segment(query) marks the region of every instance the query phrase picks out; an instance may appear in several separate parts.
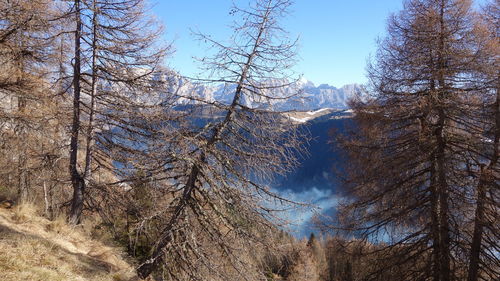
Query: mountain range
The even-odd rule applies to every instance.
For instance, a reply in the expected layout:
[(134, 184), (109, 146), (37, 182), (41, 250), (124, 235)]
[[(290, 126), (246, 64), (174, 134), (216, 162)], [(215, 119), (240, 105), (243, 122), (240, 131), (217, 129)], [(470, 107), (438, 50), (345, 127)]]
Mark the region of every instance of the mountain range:
[[(266, 87), (272, 88), (266, 91), (272, 91), (273, 99), (266, 99), (259, 96), (248, 94), (248, 90), (243, 96), (243, 104), (250, 107), (259, 107), (271, 105), (274, 109), (282, 111), (296, 110), (297, 111), (310, 111), (324, 108), (347, 109), (349, 99), (362, 94), (363, 90), (362, 86), (358, 84), (350, 84), (339, 88), (326, 84), (321, 84), (317, 86), (312, 82), (304, 78), (299, 79), (299, 80), (284, 87), (273, 88), (273, 86), (280, 85), (289, 83), (278, 80), (267, 80), (265, 83)], [(167, 91), (176, 94), (178, 104), (200, 103), (207, 102), (217, 102), (225, 104), (229, 104), (232, 100), (235, 88), (235, 85), (222, 84), (208, 85), (194, 82), (173, 72), (169, 71), (155, 74), (154, 80), (163, 81), (168, 85)]]

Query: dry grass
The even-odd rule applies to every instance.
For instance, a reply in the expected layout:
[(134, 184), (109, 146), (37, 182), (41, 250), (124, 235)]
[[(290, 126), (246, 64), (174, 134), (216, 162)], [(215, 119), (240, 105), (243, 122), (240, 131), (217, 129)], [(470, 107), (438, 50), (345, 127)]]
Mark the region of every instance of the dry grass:
[(134, 268), (121, 257), (119, 250), (107, 246), (91, 239), (79, 229), (67, 225), (62, 217), (50, 221), (36, 215), (37, 209), (29, 204), (17, 206), (13, 210), (0, 209), (0, 265), (1, 279), (6, 281), (33, 280), (49, 280), (53, 281), (64, 280), (91, 280), (95, 281), (120, 280), (139, 280), (134, 273)]

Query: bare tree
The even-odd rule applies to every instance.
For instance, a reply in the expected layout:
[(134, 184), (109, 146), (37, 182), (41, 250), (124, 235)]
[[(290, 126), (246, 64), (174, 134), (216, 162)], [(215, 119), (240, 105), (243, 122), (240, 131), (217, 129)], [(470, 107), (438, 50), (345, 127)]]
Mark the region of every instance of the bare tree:
[[(41, 108), (47, 106), (46, 102), (50, 97), (48, 82), (48, 70), (52, 60), (53, 47), (51, 37), (52, 27), (49, 21), (52, 8), (52, 1), (16, 1), (0, 1), (0, 16), (2, 20), (0, 24), (0, 62), (1, 66), (0, 83), (0, 96), (2, 103), (0, 110), (0, 129), (5, 154), (2, 160), (5, 165), (2, 169), (9, 178), (5, 184), (17, 186), (19, 201), (25, 201), (29, 198), (32, 177), (30, 174), (40, 162), (30, 159), (42, 154), (42, 149), (37, 146), (35, 139), (41, 140), (43, 131), (47, 129), (43, 120), (51, 117), (41, 115)], [(16, 177), (17, 183), (13, 184), (10, 179)], [(17, 171), (13, 171), (12, 167), (16, 167)]]
[(388, 243), (383, 255), (382, 264), (368, 277), (375, 280), (385, 272), (412, 265), (415, 269), (403, 271), (400, 280), (452, 280), (463, 278), (466, 261), (462, 245), (469, 231), (462, 229), (471, 217), (468, 195), (475, 190), (474, 177), (470, 172), (475, 166), (480, 153), (474, 148), (480, 141), (484, 132), (481, 109), (484, 102), (483, 80), (478, 79), (477, 67), (485, 58), (481, 39), (476, 31), (476, 19), (469, 0), (412, 0), (405, 2), (404, 10), (390, 18), (388, 29), (388, 37), (381, 41), (375, 64), (369, 67), (369, 76), (373, 94), (362, 101), (353, 102), (356, 114), (356, 131), (342, 143), (348, 152), (351, 165), (346, 168), (349, 173), (346, 189), (347, 199), (340, 209), (340, 218), (344, 227), (367, 239)]
[(174, 179), (165, 190), (171, 192), (172, 199), (164, 203), (163, 211), (144, 218), (140, 225), (144, 227), (159, 216), (165, 216), (151, 254), (138, 269), (139, 276), (144, 279), (155, 270), (163, 268), (163, 274), (175, 279), (203, 280), (205, 276), (213, 276), (214, 280), (251, 280), (264, 277), (251, 262), (258, 252), (259, 245), (263, 245), (276, 231), (275, 225), (278, 221), (274, 211), (276, 205), (292, 203), (270, 191), (265, 183), (272, 179), (273, 175), (289, 171), (296, 163), (293, 152), (300, 148), (299, 136), (290, 121), (278, 112), (273, 111), (269, 105), (273, 99), (287, 98), (276, 94), (275, 90), (294, 82), (289, 79), (290, 69), (294, 61), (294, 41), (288, 41), (284, 32), (278, 24), (279, 18), (285, 15), (291, 3), (286, 0), (261, 0), (253, 2), (249, 9), (233, 8), (232, 13), (238, 16), (239, 20), (234, 26), (234, 34), (227, 45), (200, 34), (201, 39), (211, 43), (214, 50), (214, 57), (201, 59), (211, 77), (199, 80), (214, 83), (225, 83), (226, 94), (232, 97), (229, 104), (213, 101), (194, 100), (192, 119), (201, 118), (206, 111), (212, 116), (201, 126), (193, 124), (178, 130), (178, 142), (170, 146), (170, 158), (174, 160), (170, 165), (169, 177)]
[[(110, 1), (82, 1), (76, 0), (73, 8), (76, 19), (74, 68), (73, 73), (73, 120), (70, 149), (70, 172), (74, 191), (69, 221), (73, 223), (79, 223), (85, 201), (84, 196), (92, 176), (93, 160), (99, 155), (94, 154), (97, 139), (104, 135), (97, 136), (96, 131), (109, 133), (111, 128), (122, 127), (133, 128), (131, 114), (140, 112), (141, 108), (147, 107), (141, 100), (148, 100), (147, 94), (154, 88), (151, 83), (151, 76), (164, 57), (168, 47), (158, 47), (157, 44), (161, 29), (152, 19), (146, 20), (146, 9), (144, 0)], [(114, 134), (111, 139), (99, 139), (101, 157), (108, 161), (110, 147), (119, 148), (116, 139), (120, 139), (120, 134)], [(78, 161), (79, 151), (83, 152), (82, 161)], [(81, 132), (85, 138), (82, 142), (79, 137)], [(106, 165), (113, 171), (112, 165)], [(80, 163), (82, 168), (78, 169)]]

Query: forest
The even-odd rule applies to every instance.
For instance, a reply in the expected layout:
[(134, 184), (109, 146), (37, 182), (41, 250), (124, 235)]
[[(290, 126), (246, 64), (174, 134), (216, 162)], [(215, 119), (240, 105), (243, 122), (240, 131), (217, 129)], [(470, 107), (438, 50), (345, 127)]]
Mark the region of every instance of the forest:
[[(273, 106), (283, 100), (301, 103), (301, 90), (291, 91), (300, 79), (294, 68), (300, 56), (299, 39), (291, 37), (282, 24), (294, 7), (292, 0), (263, 0), (237, 1), (227, 10), (233, 22), (230, 38), (219, 39), (198, 31), (192, 35), (210, 50), (198, 62), (204, 76), (187, 78), (167, 66), (175, 44), (164, 40), (165, 27), (153, 14), (148, 0), (0, 0), (0, 208), (34, 205), (38, 214), (49, 221), (61, 220), (74, 229), (91, 227), (96, 239), (121, 248), (133, 266), (136, 280), (179, 280), (386, 281), (492, 281), (500, 279), (500, 41), (500, 1), (442, 0), (402, 0), (404, 8), (388, 17), (386, 35), (378, 40), (376, 54), (368, 60), (365, 90), (349, 100), (351, 119), (344, 130), (325, 129), (338, 161), (335, 167), (326, 167), (338, 174), (332, 214), (316, 213), (312, 234), (306, 239), (291, 234), (288, 212), (315, 209), (311, 204), (290, 199), (270, 186), (273, 181), (298, 169), (311, 134), (290, 118), (290, 111)], [(222, 85), (222, 101), (201, 96), (201, 89)], [(188, 79), (194, 86), (187, 91), (180, 88)], [(5, 268), (0, 253), (0, 269)]]

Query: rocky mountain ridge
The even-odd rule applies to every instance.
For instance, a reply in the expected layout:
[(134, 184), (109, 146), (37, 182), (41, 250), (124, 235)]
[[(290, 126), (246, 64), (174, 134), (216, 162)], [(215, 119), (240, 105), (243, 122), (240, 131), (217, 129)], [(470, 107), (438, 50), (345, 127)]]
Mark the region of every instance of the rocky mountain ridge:
[[(326, 84), (321, 84), (317, 86), (306, 78), (302, 78), (297, 81), (281, 88), (274, 88), (273, 85), (289, 84), (279, 80), (269, 80), (263, 83), (271, 89), (266, 90), (273, 99), (267, 99), (247, 93), (243, 94), (243, 102), (246, 106), (253, 107), (271, 106), (274, 109), (282, 111), (296, 110), (299, 111), (312, 111), (324, 108), (348, 109), (348, 100), (356, 96), (362, 95), (364, 91), (361, 85), (357, 84), (350, 84), (339, 88)], [(228, 104), (232, 101), (235, 85), (223, 84), (218, 84), (208, 85), (191, 80), (180, 75), (172, 71), (168, 71), (154, 74), (153, 79), (159, 81), (166, 82), (168, 93), (174, 93), (178, 104), (207, 103), (220, 102), (218, 103)]]

